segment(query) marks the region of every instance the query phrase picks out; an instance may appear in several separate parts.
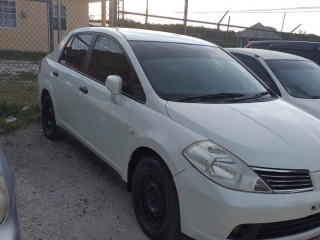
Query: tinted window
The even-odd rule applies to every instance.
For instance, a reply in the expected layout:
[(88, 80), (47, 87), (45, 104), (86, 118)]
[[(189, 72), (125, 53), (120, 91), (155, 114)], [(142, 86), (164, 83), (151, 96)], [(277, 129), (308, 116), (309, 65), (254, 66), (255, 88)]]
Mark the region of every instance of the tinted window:
[(168, 43), (131, 41), (130, 44), (147, 76), (154, 89), (160, 97), (167, 100), (176, 101), (182, 98), (194, 95), (200, 95), (222, 93), (230, 93), (249, 94), (266, 91), (266, 90), (251, 74), (236, 61), (223, 51), (216, 47), (195, 45)]
[(293, 96), (299, 98), (316, 98), (320, 97), (320, 67), (314, 63), (310, 61), (277, 60), (268, 60), (266, 62), (270, 68), (274, 73), (288, 93)]
[(280, 96), (280, 92), (278, 88), (273, 80), (266, 70), (261, 64), (258, 60), (252, 57), (236, 53), (233, 53), (236, 57), (253, 71), (260, 79), (264, 81), (264, 83), (276, 93)]
[(278, 51), (292, 54), (300, 56), (311, 60), (315, 61), (317, 57), (316, 56), (316, 52), (308, 50), (309, 51), (305, 50), (301, 50), (297, 48), (297, 49), (280, 48), (274, 48), (274, 50)]
[(92, 35), (82, 34), (84, 35), (77, 35), (72, 38), (68, 43), (65, 48), (62, 54), (60, 61), (61, 63), (71, 67), (79, 71), (82, 71), (87, 53), (92, 39)]
[(117, 75), (121, 77), (123, 82), (122, 91), (128, 95), (141, 100), (145, 100), (145, 96), (143, 92), (142, 87), (135, 72), (131, 66), (125, 55), (123, 51), (115, 41), (107, 37), (102, 36), (98, 36), (98, 37), (93, 50), (91, 60), (89, 65), (88, 74), (90, 76), (102, 83), (105, 83), (106, 79), (109, 75)]

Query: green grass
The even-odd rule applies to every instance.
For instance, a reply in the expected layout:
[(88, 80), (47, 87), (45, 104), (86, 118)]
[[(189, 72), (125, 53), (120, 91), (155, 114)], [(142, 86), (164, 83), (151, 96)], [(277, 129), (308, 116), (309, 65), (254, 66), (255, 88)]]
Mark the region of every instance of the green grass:
[[(39, 105), (35, 104), (31, 105), (26, 105), (3, 102), (0, 102), (0, 135), (4, 133), (6, 133), (14, 131), (31, 123), (40, 121), (40, 110)], [(18, 120), (10, 123), (6, 123), (5, 119), (10, 116), (14, 117)], [(28, 106), (28, 110), (22, 111), (22, 108), (26, 106)]]
[(22, 73), (14, 75), (6, 74), (0, 74), (0, 102), (3, 102), (19, 104), (33, 104), (37, 103), (37, 75), (30, 73)]
[(0, 50), (0, 60), (16, 60), (33, 61), (38, 62), (42, 60), (47, 54), (48, 53), (38, 52), (28, 52), (14, 51), (10, 51)]
[(34, 73), (19, 72), (15, 74), (0, 74), (0, 81), (17, 81), (36, 82), (37, 80), (37, 75), (33, 74)]

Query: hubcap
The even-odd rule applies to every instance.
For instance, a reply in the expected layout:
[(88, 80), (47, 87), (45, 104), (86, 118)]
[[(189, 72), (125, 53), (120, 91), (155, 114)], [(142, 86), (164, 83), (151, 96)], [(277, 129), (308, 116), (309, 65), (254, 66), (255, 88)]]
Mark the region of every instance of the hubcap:
[(54, 118), (53, 117), (53, 112), (52, 108), (50, 108), (47, 110), (46, 117), (46, 124), (48, 129), (52, 129), (53, 125)]
[(163, 189), (163, 187), (158, 177), (153, 175), (154, 174), (148, 174), (144, 179), (142, 193), (142, 206), (146, 217), (151, 225), (155, 228), (160, 228), (164, 222), (165, 221), (166, 213), (166, 204), (165, 195)]

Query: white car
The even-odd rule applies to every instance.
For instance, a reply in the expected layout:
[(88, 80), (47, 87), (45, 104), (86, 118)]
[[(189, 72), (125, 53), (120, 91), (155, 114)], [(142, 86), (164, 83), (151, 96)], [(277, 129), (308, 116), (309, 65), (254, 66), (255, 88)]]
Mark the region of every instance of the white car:
[(239, 239), (307, 239), (320, 235), (320, 121), (281, 100), (257, 80), (255, 76), (222, 49), (208, 42), (185, 36), (160, 32), (133, 29), (83, 28), (74, 31), (67, 35), (57, 49), (43, 59), (38, 80), (44, 134), (50, 139), (59, 139), (61, 128), (69, 132), (116, 170), (132, 191), (133, 205), (138, 222), (144, 231), (151, 239), (166, 240), (179, 240), (184, 234), (196, 240)]
[(228, 48), (227, 50), (235, 56), (257, 75), (261, 80), (284, 100), (298, 107), (319, 119), (320, 119), (320, 66), (308, 59), (298, 56), (286, 53), (268, 50), (241, 48)]

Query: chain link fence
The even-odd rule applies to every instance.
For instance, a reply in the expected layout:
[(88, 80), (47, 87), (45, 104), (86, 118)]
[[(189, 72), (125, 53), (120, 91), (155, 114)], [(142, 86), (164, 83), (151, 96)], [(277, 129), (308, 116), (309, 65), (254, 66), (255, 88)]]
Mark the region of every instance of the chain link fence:
[[(101, 16), (95, 19), (93, 15), (89, 17), (89, 4), (95, 2), (99, 5), (99, 0), (0, 0), (0, 103), (5, 102), (23, 105), (33, 104), (38, 102), (37, 97), (37, 76), (41, 59), (69, 32), (76, 28), (90, 26), (101, 26)], [(149, 15), (146, 18), (146, 13), (133, 13), (129, 11), (133, 9), (124, 9), (124, 0), (117, 0), (116, 26), (121, 27), (138, 28), (170, 32), (192, 36), (216, 43), (224, 47), (231, 47), (242, 46), (250, 40), (259, 40), (272, 39), (282, 39), (316, 41), (320, 41), (319, 36), (284, 33), (277, 32), (273, 29), (255, 25), (250, 28), (215, 23), (211, 23), (188, 19), (187, 25), (184, 25), (183, 14), (177, 15), (178, 18), (172, 17)], [(101, 9), (96, 12), (101, 12)]]
[(70, 31), (76, 28), (89, 26), (88, 0), (0, 0), (0, 103), (4, 103), (23, 105), (37, 104), (37, 76), (41, 59)]

